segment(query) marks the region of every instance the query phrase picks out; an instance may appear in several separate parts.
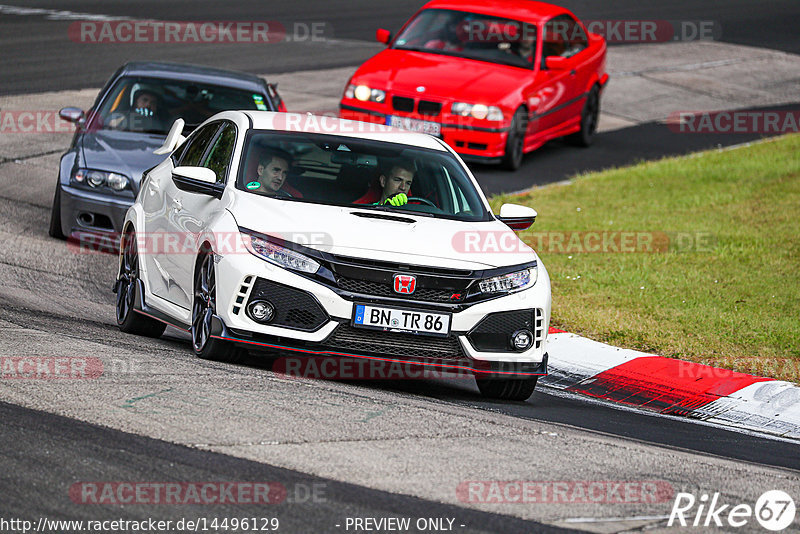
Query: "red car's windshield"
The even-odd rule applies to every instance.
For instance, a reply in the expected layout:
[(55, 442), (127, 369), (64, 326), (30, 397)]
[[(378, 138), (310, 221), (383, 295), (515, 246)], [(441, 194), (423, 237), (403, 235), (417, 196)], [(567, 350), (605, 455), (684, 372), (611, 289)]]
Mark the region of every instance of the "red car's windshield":
[(536, 29), (535, 25), (514, 20), (486, 15), (459, 11), (436, 9), (428, 9), (419, 13), (398, 36), (392, 48), (450, 55), (532, 69), (536, 48)]

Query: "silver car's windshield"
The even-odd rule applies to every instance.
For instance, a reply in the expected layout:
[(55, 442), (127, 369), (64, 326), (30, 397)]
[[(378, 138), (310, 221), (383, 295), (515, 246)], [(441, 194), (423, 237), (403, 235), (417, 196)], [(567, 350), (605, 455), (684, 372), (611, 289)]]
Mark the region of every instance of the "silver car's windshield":
[(458, 160), (448, 152), (421, 148), (395, 143), (321, 134), (254, 131), (247, 136), (236, 187), (250, 193), (283, 199), (331, 205), (352, 206), (400, 214), (405, 213), (473, 221), (492, 220), (479, 193)]
[(397, 37), (393, 44), (393, 48), (449, 55), (532, 69), (536, 46), (536, 28), (534, 24), (487, 15), (444, 9), (427, 9), (418, 14)]
[(146, 77), (121, 77), (104, 100), (94, 119), (93, 127), (97, 129), (108, 129), (159, 134), (166, 134), (176, 118), (184, 118), (188, 131), (219, 111), (236, 109), (257, 110), (268, 110), (265, 96), (244, 90), (200, 83)]

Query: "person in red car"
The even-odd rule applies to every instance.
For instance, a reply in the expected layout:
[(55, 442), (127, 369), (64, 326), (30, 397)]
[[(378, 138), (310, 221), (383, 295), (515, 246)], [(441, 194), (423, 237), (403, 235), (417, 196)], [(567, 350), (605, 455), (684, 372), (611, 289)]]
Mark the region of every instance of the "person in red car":
[(407, 204), (411, 185), (415, 176), (414, 163), (406, 161), (402, 161), (396, 163), (391, 166), (388, 172), (382, 173), (378, 180), (380, 188), (373, 185), (365, 195), (355, 201), (356, 204), (370, 204), (399, 206)]

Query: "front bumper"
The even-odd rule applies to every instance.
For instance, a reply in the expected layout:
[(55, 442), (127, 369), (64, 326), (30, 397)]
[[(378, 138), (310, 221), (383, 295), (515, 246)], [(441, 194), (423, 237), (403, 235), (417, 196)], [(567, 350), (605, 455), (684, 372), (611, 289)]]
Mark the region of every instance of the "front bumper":
[[(396, 300), (354, 295), (345, 296), (329, 287), (271, 264), (247, 253), (218, 256), (217, 271), (224, 274), (217, 277), (217, 312), (219, 321), (217, 337), (244, 345), (252, 349), (293, 351), (313, 355), (343, 356), (391, 361), (413, 362), (480, 373), (531, 376), (546, 374), (546, 344), (550, 313), (550, 291), (548, 274), (541, 264), (537, 283), (529, 289), (481, 302), (451, 308), (451, 332), (446, 338), (400, 332), (369, 330), (351, 325), (356, 302), (409, 308), (422, 311), (443, 312), (442, 307), (435, 304), (403, 303)], [(516, 311), (524, 315), (530, 313), (530, 328), (536, 336), (529, 349), (519, 352), (491, 347), (477, 343), (471, 335), (489, 315)], [(268, 297), (278, 310), (274, 324), (262, 324), (250, 319), (245, 307), (257, 289), (262, 297), (268, 284), (276, 293)]]
[[(439, 117), (433, 118), (402, 112), (393, 112), (392, 114), (419, 120), (437, 122), (441, 124), (441, 138), (450, 146), (466, 161), (480, 163), (498, 163), (505, 154), (505, 147), (508, 135), (508, 127), (484, 127), (451, 124)], [(385, 125), (388, 118), (386, 114), (346, 104), (340, 104), (340, 118)]]
[(66, 236), (85, 232), (106, 234), (118, 236), (121, 232), (125, 215), (128, 209), (134, 203), (134, 198), (115, 197), (60, 184), (61, 190), (61, 218), (62, 230)]

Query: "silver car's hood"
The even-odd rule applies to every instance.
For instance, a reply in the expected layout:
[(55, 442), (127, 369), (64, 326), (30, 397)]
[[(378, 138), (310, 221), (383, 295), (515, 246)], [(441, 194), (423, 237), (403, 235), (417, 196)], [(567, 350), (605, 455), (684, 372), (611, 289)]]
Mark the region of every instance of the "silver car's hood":
[(84, 134), (81, 142), (83, 159), (83, 165), (89, 168), (120, 173), (132, 180), (134, 187), (134, 192), (138, 190), (138, 184), (144, 171), (156, 165), (165, 159), (163, 155), (157, 155), (152, 152), (163, 144), (165, 136), (110, 130), (102, 130)]

